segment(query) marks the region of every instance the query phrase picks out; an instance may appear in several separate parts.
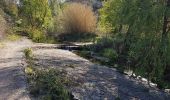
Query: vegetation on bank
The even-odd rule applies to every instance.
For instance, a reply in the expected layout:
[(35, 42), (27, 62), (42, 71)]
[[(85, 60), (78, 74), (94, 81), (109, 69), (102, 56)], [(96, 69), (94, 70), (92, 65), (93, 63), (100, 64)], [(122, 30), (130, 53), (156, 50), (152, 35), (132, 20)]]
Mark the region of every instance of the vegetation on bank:
[(25, 69), (25, 71), (27, 78), (29, 86), (28, 89), (31, 95), (35, 98), (43, 100), (72, 100), (73, 98), (71, 94), (69, 92), (65, 87), (66, 86), (69, 84), (69, 80), (65, 75), (67, 74), (63, 71), (60, 71), (54, 68), (48, 69), (39, 68), (37, 65), (36, 67), (34, 63), (34, 59), (35, 57), (33, 56), (32, 49), (30, 48), (28, 48), (24, 50), (24, 52), (26, 59), (28, 65), (27, 66)]
[[(168, 19), (170, 18), (170, 0), (163, 1), (161, 0), (154, 1), (156, 0), (108, 0), (104, 2), (104, 7), (100, 11), (99, 25), (102, 26), (103, 31), (110, 29), (110, 34), (107, 34), (104, 36), (109, 38), (103, 41), (103, 47), (101, 51), (106, 48), (110, 48), (117, 53), (115, 57), (117, 57), (116, 62), (119, 66), (123, 67), (123, 69), (130, 69), (136, 74), (145, 77), (150, 81), (157, 83), (159, 88), (169, 88), (169, 78), (168, 78), (170, 70), (169, 57), (170, 57), (169, 53), (170, 51), (169, 47), (170, 47), (169, 43), (170, 37), (169, 39), (170, 28)], [(101, 42), (98, 42), (99, 46), (97, 46), (97, 49), (101, 47)], [(110, 46), (107, 45), (110, 44)], [(113, 55), (115, 54), (110, 54)]]

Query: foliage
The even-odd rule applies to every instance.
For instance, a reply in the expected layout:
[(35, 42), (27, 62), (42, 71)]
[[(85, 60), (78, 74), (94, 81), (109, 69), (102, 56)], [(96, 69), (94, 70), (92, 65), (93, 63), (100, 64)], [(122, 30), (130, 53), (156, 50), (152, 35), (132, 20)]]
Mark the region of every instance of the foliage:
[(98, 35), (89, 33), (79, 34), (75, 34), (65, 33), (61, 33), (63, 34), (59, 34), (58, 37), (57, 36), (59, 42), (67, 41), (68, 42), (93, 42), (95, 38), (95, 37)]
[(71, 3), (67, 5), (64, 9), (63, 14), (64, 26), (65, 30), (67, 33), (78, 34), (87, 33), (91, 33), (95, 32), (96, 28), (96, 17), (94, 13), (90, 7), (86, 5), (84, 5), (80, 3)]
[(19, 17), (18, 16), (18, 11), (19, 13), (18, 8), (18, 7), (14, 0), (1, 0), (0, 3), (0, 8), (2, 9), (8, 14), (15, 18)]
[(42, 28), (49, 28), (47, 27), (51, 26), (52, 22), (52, 17), (50, 8), (48, 2), (48, 0), (23, 0), (21, 1), (22, 3), (22, 11), (21, 9), (22, 16), (27, 20), (25, 20), (27, 24), (33, 26), (31, 27)]
[(97, 52), (97, 51), (101, 51), (106, 48), (111, 48), (115, 50), (116, 50), (117, 54), (118, 53), (122, 50), (120, 50), (122, 45), (123, 39), (122, 40), (123, 36), (122, 38), (121, 34), (116, 34), (118, 35), (110, 36), (112, 35), (100, 37), (96, 38), (96, 39), (93, 50)]
[(85, 58), (90, 59), (91, 57), (91, 52), (83, 50), (81, 51), (76, 51), (75, 53), (80, 56)]
[(37, 43), (41, 42), (44, 42), (46, 40), (46, 36), (45, 35), (41, 30), (37, 29), (28, 29), (27, 32), (28, 30), (28, 34), (31, 39), (35, 42), (39, 42)]
[(27, 60), (28, 65), (25, 69), (25, 73), (26, 73), (28, 79), (29, 87), (30, 94), (39, 99), (44, 100), (70, 100), (72, 98), (71, 95), (65, 87), (65, 86), (69, 84), (69, 80), (68, 79), (65, 75), (66, 73), (63, 71), (59, 71), (56, 69), (40, 69), (36, 67), (32, 67), (35, 66), (33, 59), (32, 60), (33, 56), (32, 49), (30, 48), (28, 48), (24, 50), (24, 52), (25, 56), (28, 61)]
[(98, 51), (99, 53), (99, 49), (101, 51), (105, 48), (112, 48), (114, 43), (113, 38), (103, 37), (102, 38), (98, 37), (97, 39), (96, 37), (95, 44), (93, 50), (94, 51)]
[(60, 0), (49, 0), (49, 3), (51, 11), (53, 16), (55, 16), (59, 15), (60, 12), (61, 14), (60, 10), (62, 9), (63, 5), (62, 1)]
[(53, 19), (54, 22), (54, 27), (53, 32), (58, 33), (63, 33), (64, 32), (64, 28), (63, 15), (63, 10), (65, 6), (64, 4), (61, 4), (57, 2), (56, 6), (54, 5), (55, 6), (55, 10), (53, 12), (54, 15), (53, 16), (54, 21)]
[(103, 56), (108, 58), (112, 61), (114, 62), (117, 58), (118, 56), (117, 52), (115, 50), (108, 48), (106, 49), (104, 49), (102, 53)]
[(34, 71), (32, 73), (28, 75), (30, 86), (30, 93), (35, 96), (41, 96), (37, 98), (40, 98), (44, 100), (70, 100), (70, 95), (69, 93), (65, 88), (63, 84), (67, 81), (62, 79), (64, 79), (64, 77), (60, 75), (64, 74), (63, 73), (56, 70), (57, 69), (42, 70), (34, 69)]
[(18, 16), (18, 11), (19, 13), (17, 5), (15, 3), (11, 3), (7, 5), (5, 9), (7, 13), (15, 18), (19, 17)]
[(107, 34), (108, 33), (109, 33), (113, 32), (117, 25), (118, 22), (119, 24), (119, 16), (120, 18), (119, 13), (120, 8), (121, 10), (121, 2), (123, 1), (119, 0), (110, 0), (102, 2), (104, 3), (103, 9), (102, 7), (99, 11), (100, 17), (99, 15), (99, 20), (98, 24), (99, 32)]
[[(153, 80), (158, 81), (161, 79), (164, 72), (164, 66), (162, 60), (161, 62), (161, 57), (159, 56), (160, 38), (156, 36), (148, 36), (147, 34), (147, 37), (145, 37), (139, 40), (138, 42), (131, 46), (131, 48), (129, 52), (129, 57), (133, 57), (132, 58), (130, 58), (134, 60), (129, 60), (131, 64), (131, 67), (136, 67), (134, 68), (132, 69), (137, 73), (135, 74), (141, 75), (148, 78), (149, 81)], [(133, 45), (137, 45), (138, 46), (135, 46)], [(136, 64), (133, 63), (136, 62)]]
[[(165, 1), (160, 0), (154, 1), (156, 0), (108, 0), (104, 2), (104, 7), (100, 10), (99, 25), (102, 31), (104, 29), (103, 33), (108, 33), (108, 31), (114, 33), (119, 33), (123, 35), (121, 42), (123, 39), (123, 45), (121, 50), (115, 50), (120, 52), (119, 53), (118, 62), (120, 58), (121, 62), (122, 62), (122, 56), (124, 56), (125, 64), (130, 67), (133, 71), (139, 75), (141, 75), (148, 78), (149, 81), (153, 81), (159, 84), (163, 82), (164, 72), (166, 71), (168, 63), (169, 41), (166, 40), (169, 40), (168, 31), (169, 28), (167, 19), (169, 19), (168, 12), (170, 8), (170, 2), (169, 0)], [(118, 35), (113, 34), (114, 39), (115, 37), (116, 39)], [(117, 42), (115, 42), (114, 47), (115, 49), (115, 46)], [(116, 41), (118, 40), (117, 38)]]
[(14, 34), (8, 34), (6, 38), (8, 39), (6, 40), (15, 41), (16, 41), (20, 39), (22, 37), (18, 35), (13, 33)]
[(24, 52), (26, 59), (30, 59), (29, 60), (33, 58), (33, 56), (32, 49), (30, 48), (28, 48), (24, 50)]
[(26, 33), (28, 34), (29, 38), (31, 38), (33, 42), (40, 43), (56, 43), (57, 41), (54, 37), (49, 35), (50, 34), (45, 34), (45, 31), (39, 29), (35, 29), (29, 28), (31, 29), (26, 29)]

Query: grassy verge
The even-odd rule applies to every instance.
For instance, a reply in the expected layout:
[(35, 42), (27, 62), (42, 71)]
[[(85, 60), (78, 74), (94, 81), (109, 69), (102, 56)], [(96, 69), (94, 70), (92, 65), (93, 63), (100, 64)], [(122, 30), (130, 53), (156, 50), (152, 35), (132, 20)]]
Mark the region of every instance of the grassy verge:
[(16, 41), (22, 38), (21, 37), (21, 36), (16, 34), (8, 34), (6, 38), (7, 40), (12, 41)]
[(29, 85), (29, 91), (32, 96), (38, 99), (43, 100), (72, 100), (73, 97), (72, 96), (69, 92), (69, 91), (64, 87), (68, 85), (70, 81), (66, 76), (66, 72), (62, 71), (60, 71), (54, 68), (48, 69), (38, 68), (36, 65), (35, 67), (32, 51), (30, 48), (28, 48), (24, 50), (25, 55), (28, 65), (25, 69), (25, 71)]
[[(98, 64), (105, 65), (109, 67), (116, 68), (121, 71), (122, 71), (124, 70), (120, 67), (118, 67), (118, 65), (114, 63), (113, 62), (111, 58), (107, 57), (104, 58), (108, 58), (108, 60), (102, 60), (96, 59), (91, 56), (91, 52), (90, 51), (86, 51), (84, 50), (82, 51), (74, 51), (74, 53), (80, 56), (93, 62)], [(103, 57), (101, 54), (97, 54), (97, 56), (102, 57)]]

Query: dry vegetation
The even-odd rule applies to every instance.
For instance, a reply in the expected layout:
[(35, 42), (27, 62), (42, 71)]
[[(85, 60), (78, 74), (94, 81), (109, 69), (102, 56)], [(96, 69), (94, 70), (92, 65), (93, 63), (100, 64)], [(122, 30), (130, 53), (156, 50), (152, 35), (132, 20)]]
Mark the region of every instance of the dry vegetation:
[(6, 29), (6, 22), (3, 16), (3, 12), (0, 8), (0, 40), (5, 33)]
[(64, 14), (63, 13), (64, 21), (64, 27), (66, 32), (69, 33), (91, 33), (95, 32), (97, 20), (96, 21), (96, 17), (93, 11), (92, 12), (92, 8), (86, 5), (84, 5), (80, 3), (72, 3), (70, 4), (65, 8), (63, 12)]

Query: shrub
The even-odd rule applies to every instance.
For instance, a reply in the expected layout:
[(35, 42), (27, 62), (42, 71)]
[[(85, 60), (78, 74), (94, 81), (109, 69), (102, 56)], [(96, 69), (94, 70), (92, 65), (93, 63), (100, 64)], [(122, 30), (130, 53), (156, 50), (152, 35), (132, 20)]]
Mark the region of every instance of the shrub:
[(24, 52), (26, 59), (32, 59), (33, 55), (32, 50), (31, 48), (28, 48), (24, 50)]
[(99, 15), (98, 29), (100, 33), (106, 33), (104, 34), (108, 33), (106, 34), (110, 33), (114, 33), (112, 32), (116, 29), (118, 22), (119, 24), (120, 18), (118, 11), (121, 9), (121, 2), (123, 1), (119, 0), (104, 0), (103, 5), (104, 3), (103, 7), (99, 10), (100, 17)]
[(40, 69), (34, 66), (35, 64), (32, 58), (33, 58), (32, 49), (28, 48), (24, 50), (24, 52), (25, 56), (28, 61), (27, 60), (28, 65), (25, 69), (25, 73), (26, 73), (29, 85), (29, 88), (30, 94), (37, 98), (39, 100), (69, 100), (73, 97), (72, 96), (64, 86), (69, 84), (70, 81), (69, 80), (66, 76), (66, 73), (63, 71), (59, 71), (56, 69)]
[(92, 12), (92, 8), (86, 5), (84, 5), (80, 3), (70, 3), (72, 4), (68, 4), (68, 6), (64, 9), (63, 13), (64, 27), (66, 32), (69, 33), (74, 33), (72, 34), (81, 33), (91, 33), (95, 32), (96, 28), (96, 17), (93, 11)]
[(11, 16), (16, 18), (18, 15), (18, 7), (15, 2), (14, 0), (1, 0), (0, 3), (0, 8), (4, 10), (7, 14), (11, 15)]
[(45, 28), (45, 29), (49, 28), (50, 25), (51, 27), (52, 22), (52, 18), (51, 11), (50, 9), (48, 0), (22, 0), (21, 3), (22, 3), (21, 12), (22, 15), (25, 20), (22, 21), (25, 21), (26, 24), (32, 26), (32, 27), (41, 28), (39, 29)]
[(13, 41), (14, 41), (18, 40), (22, 37), (18, 35), (13, 33), (14, 34), (8, 34), (7, 37), (8, 40)]
[(28, 72), (29, 72), (28, 77), (29, 80), (28, 80), (30, 84), (30, 93), (34, 96), (40, 98), (42, 100), (69, 100), (71, 99), (71, 95), (69, 93), (65, 88), (63, 84), (67, 81), (63, 76), (60, 76), (64, 73), (62, 72), (60, 72), (55, 69), (43, 70), (42, 68), (41, 70), (35, 69), (29, 69), (32, 67), (29, 67)]
[(63, 15), (64, 2), (63, 4), (55, 0), (50, 0), (48, 1), (54, 2), (56, 2), (51, 5), (54, 6), (50, 9), (52, 9), (53, 19), (53, 26), (54, 24), (53, 29), (52, 31), (55, 33), (63, 33), (64, 30), (63, 25), (63, 18), (62, 13)]
[(112, 49), (108, 48), (110, 49), (104, 49), (102, 53), (103, 56), (108, 58), (112, 61), (115, 61), (117, 59), (118, 55), (116, 51)]
[[(99, 52), (102, 51), (104, 48), (112, 48), (114, 46), (114, 42), (113, 38), (109, 37), (98, 37), (100, 38), (96, 38), (94, 47), (93, 48), (92, 47), (93, 51)], [(99, 51), (99, 50), (100, 50), (100, 51)]]
[(5, 10), (8, 14), (16, 18), (18, 17), (18, 9), (17, 5), (13, 3), (10, 3), (6, 5)]
[(39, 42), (37, 43), (41, 42), (44, 42), (46, 39), (46, 37), (44, 33), (38, 29), (31, 29), (33, 28), (27, 30), (28, 32), (29, 37), (35, 42)]

